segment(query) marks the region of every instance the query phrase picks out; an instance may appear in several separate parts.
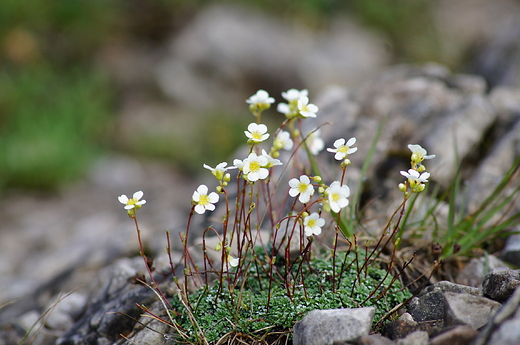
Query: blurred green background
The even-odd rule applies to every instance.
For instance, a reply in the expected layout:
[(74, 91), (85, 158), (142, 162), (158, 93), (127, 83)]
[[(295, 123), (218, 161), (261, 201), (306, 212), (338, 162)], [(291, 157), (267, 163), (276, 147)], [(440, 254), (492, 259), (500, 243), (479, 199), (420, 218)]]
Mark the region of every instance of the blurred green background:
[[(95, 158), (108, 152), (117, 152), (130, 155), (159, 157), (189, 171), (211, 156), (211, 162), (226, 158), (242, 139), (240, 128), (243, 123), (234, 123), (235, 129), (223, 121), (218, 109), (201, 130), (217, 130), (226, 141), (216, 145), (212, 136), (193, 139), (172, 136), (171, 140), (161, 141), (145, 138), (139, 144), (122, 145), (116, 140), (118, 107), (125, 90), (112, 80), (111, 73), (100, 61), (100, 53), (113, 42), (143, 42), (148, 45), (162, 45), (173, 32), (181, 29), (200, 9), (217, 1), (183, 0), (3, 0), (0, 10), (0, 189), (21, 188), (52, 190), (63, 184), (80, 178)], [(438, 47), (438, 38), (431, 25), (431, 1), (421, 0), (297, 0), (238, 0), (226, 2), (246, 4), (284, 20), (301, 23), (316, 30), (326, 27), (331, 16), (344, 11), (369, 27), (385, 33), (392, 46), (393, 62), (420, 62), (434, 60), (450, 64), (455, 69), (458, 62), (442, 61)]]

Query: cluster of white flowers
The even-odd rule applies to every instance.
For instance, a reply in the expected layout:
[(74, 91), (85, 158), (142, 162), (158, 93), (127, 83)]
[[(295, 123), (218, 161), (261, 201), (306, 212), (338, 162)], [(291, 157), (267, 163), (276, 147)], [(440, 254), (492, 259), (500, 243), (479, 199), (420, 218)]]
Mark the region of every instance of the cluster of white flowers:
[(431, 173), (425, 172), (426, 168), (422, 163), (425, 160), (435, 158), (435, 155), (427, 155), (427, 151), (419, 145), (414, 145), (410, 144), (408, 147), (412, 153), (411, 158), (411, 168), (407, 171), (402, 171), (400, 172), (403, 176), (407, 178), (407, 183), (399, 183), (399, 189), (406, 194), (408, 191), (408, 187), (410, 187), (411, 192), (414, 193), (422, 192), (425, 188), (425, 183), (427, 183)]
[[(268, 178), (272, 167), (282, 165), (281, 161), (277, 159), (279, 150), (292, 150), (294, 145), (291, 135), (296, 138), (300, 136), (299, 131), (295, 130), (290, 125), (291, 131), (280, 130), (276, 133), (270, 153), (260, 149), (256, 146), (266, 141), (270, 136), (266, 125), (260, 123), (260, 117), (262, 112), (270, 107), (276, 101), (264, 90), (260, 90), (246, 101), (250, 105), (250, 109), (257, 118), (257, 123), (250, 123), (244, 132), (252, 149), (245, 160), (235, 159), (231, 167), (225, 162), (220, 163), (214, 168), (204, 163), (203, 168), (210, 170), (220, 183), (215, 192), (210, 192), (207, 186), (203, 184), (199, 186), (192, 196), (193, 211), (199, 214), (215, 210), (215, 205), (219, 200), (219, 193), (224, 193), (224, 188), (230, 180), (230, 174), (227, 170), (238, 169), (241, 176), (251, 184)], [(320, 235), (326, 220), (320, 217), (322, 211), (338, 213), (349, 205), (350, 190), (348, 186), (338, 181), (332, 182), (329, 186), (322, 184), (320, 176), (302, 175), (298, 178), (293, 178), (288, 182), (289, 186), (288, 194), (292, 197), (298, 197), (299, 202), (306, 205), (304, 211), (298, 215), (298, 220), (303, 227), (306, 237)], [(408, 180), (398, 186), (407, 196), (409, 187), (412, 193), (423, 191), (430, 175), (422, 163), (425, 160), (434, 158), (436, 155), (430, 155), (419, 145), (407, 145), (412, 152), (411, 159), (411, 169), (400, 172)], [(318, 107), (309, 102), (307, 90), (291, 89), (281, 95), (288, 103), (279, 103), (277, 107), (278, 111), (286, 116), (288, 123), (297, 118), (303, 118), (316, 117)], [(327, 151), (333, 153), (336, 160), (340, 161), (344, 174), (346, 166), (350, 164), (349, 155), (355, 153), (358, 148), (354, 146), (357, 139), (353, 137), (347, 140), (339, 137), (333, 144), (333, 148), (327, 148)], [(131, 199), (124, 195), (117, 197), (123, 205), (129, 216), (135, 218), (135, 213), (146, 201), (140, 199), (144, 196), (142, 191), (137, 191)], [(302, 137), (308, 151), (313, 155), (317, 155), (325, 146), (323, 141), (320, 137), (320, 131), (317, 129)], [(229, 266), (236, 267), (239, 263), (239, 258), (232, 257), (228, 246), (225, 258)], [(319, 212), (307, 213), (307, 209), (312, 207), (316, 203), (321, 206)], [(313, 197), (315, 193), (315, 187), (318, 187), (318, 197)]]
[(233, 163), (237, 168), (243, 172), (244, 178), (250, 182), (255, 182), (259, 180), (262, 180), (267, 178), (269, 174), (269, 168), (283, 164), (277, 159), (275, 159), (270, 156), (263, 150), (261, 155), (257, 155), (255, 152), (251, 152), (247, 158), (242, 161), (236, 158)]
[[(309, 102), (308, 94), (308, 90), (304, 89), (304, 90), (291, 89), (286, 92), (282, 92), (282, 97), (289, 103), (279, 103), (277, 107), (277, 111), (285, 115), (288, 119), (292, 119), (296, 117), (300, 117), (305, 118), (311, 117), (313, 118), (317, 116), (318, 108), (317, 106)], [(257, 99), (258, 92), (246, 101), (250, 103), (254, 100), (252, 99)]]
[(252, 96), (247, 100), (245, 101), (250, 105), (250, 109), (252, 113), (256, 116), (260, 115), (262, 111), (269, 109), (271, 104), (275, 102), (274, 98), (270, 97), (268, 93), (264, 90), (259, 90), (256, 94)]

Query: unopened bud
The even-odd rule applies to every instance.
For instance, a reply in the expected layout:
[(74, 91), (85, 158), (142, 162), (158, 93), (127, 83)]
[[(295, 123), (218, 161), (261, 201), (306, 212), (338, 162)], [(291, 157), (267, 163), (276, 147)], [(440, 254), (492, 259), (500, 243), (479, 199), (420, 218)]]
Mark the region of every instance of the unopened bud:
[(457, 254), (460, 250), (461, 249), (461, 245), (457, 243), (456, 242), (453, 246), (453, 254)]
[(411, 157), (411, 161), (415, 163), (421, 162), (422, 161), (421, 157), (417, 154), (416, 153), (412, 153)]

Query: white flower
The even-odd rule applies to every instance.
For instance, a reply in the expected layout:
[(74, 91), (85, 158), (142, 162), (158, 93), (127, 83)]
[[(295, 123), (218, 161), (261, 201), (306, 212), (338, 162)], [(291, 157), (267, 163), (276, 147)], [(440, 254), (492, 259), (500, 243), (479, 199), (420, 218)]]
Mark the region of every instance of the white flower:
[(282, 97), (288, 101), (296, 101), (300, 99), (302, 97), (307, 97), (308, 95), (308, 90), (306, 89), (304, 89), (300, 91), (296, 89), (292, 88), (294, 89), (290, 89), (286, 92), (282, 92)]
[(125, 205), (124, 208), (126, 210), (136, 210), (146, 203), (146, 200), (139, 200), (143, 197), (144, 193), (142, 191), (138, 191), (134, 193), (132, 198), (130, 199), (125, 195), (124, 194), (118, 197), (119, 202), (120, 202)]
[(316, 117), (316, 112), (318, 111), (318, 107), (317, 106), (313, 104), (309, 104), (309, 98), (306, 96), (301, 96), (298, 100), (298, 109), (300, 113), (304, 118), (311, 117)]
[(268, 93), (264, 90), (258, 90), (256, 94), (253, 95), (248, 99), (245, 101), (250, 104), (250, 109), (253, 113), (255, 116), (259, 116), (261, 112), (265, 110), (270, 108), (271, 104), (275, 102), (274, 98), (270, 97)]
[(293, 147), (293, 141), (292, 141), (290, 133), (286, 131), (280, 131), (276, 136), (273, 145), (276, 150), (278, 150), (282, 148), (285, 150), (291, 150)]
[(349, 139), (346, 143), (344, 138), (337, 139), (333, 144), (335, 148), (327, 148), (327, 151), (335, 153), (334, 159), (338, 160), (342, 160), (350, 154), (356, 152), (358, 148), (356, 147), (350, 147), (355, 144), (356, 140), (354, 137)]
[(228, 254), (227, 259), (227, 263), (232, 267), (237, 267), (239, 264), (239, 258), (234, 258), (232, 255)]
[(269, 96), (268, 92), (264, 90), (258, 90), (256, 94), (253, 95), (248, 99), (245, 101), (249, 104), (271, 104), (275, 102), (274, 98)]
[(237, 166), (233, 166), (225, 167), (227, 166), (227, 162), (223, 162), (218, 164), (215, 168), (213, 168), (206, 164), (203, 164), (203, 167), (211, 171), (214, 176), (219, 180), (222, 180), (226, 171), (230, 169), (235, 169), (236, 167)]
[(408, 172), (404, 171), (400, 171), (401, 174), (407, 178), (409, 182), (412, 189), (414, 189), (419, 185), (428, 182), (428, 178), (430, 177), (430, 173), (426, 172), (424, 172), (421, 174), (417, 171), (413, 169), (409, 169)]
[(334, 181), (326, 191), (331, 210), (337, 213), (343, 208), (349, 205), (349, 200), (347, 199), (350, 195), (350, 188), (346, 185), (340, 185), (340, 181)]
[(302, 97), (308, 97), (308, 90), (305, 89), (300, 91), (296, 89), (291, 89), (286, 92), (282, 92), (282, 97), (287, 100), (290, 104), (284, 103), (279, 103), (277, 107), (277, 111), (284, 114), (289, 119), (293, 118), (297, 116), (299, 112), (298, 105), (298, 100)]
[(267, 132), (267, 126), (263, 124), (251, 123), (248, 127), (248, 131), (244, 131), (245, 135), (252, 141), (255, 143), (259, 143), (264, 141), (270, 136)]
[(277, 111), (287, 116), (292, 112), (289, 105), (285, 103), (279, 103), (277, 106)]
[(301, 203), (305, 203), (309, 202), (310, 198), (314, 193), (314, 188), (311, 183), (309, 177), (305, 175), (301, 175), (299, 180), (296, 178), (294, 178), (289, 181), (289, 185), (291, 188), (289, 191), (289, 195), (293, 198), (299, 194), (299, 200)]
[(322, 229), (321, 229), (325, 224), (325, 220), (322, 218), (320, 218), (318, 213), (316, 212), (315, 212), (310, 215), (305, 217), (304, 220), (304, 226), (305, 234), (307, 237), (321, 234)]
[(195, 204), (196, 204), (195, 208), (195, 212), (199, 214), (203, 214), (207, 210), (212, 211), (216, 208), (213, 204), (217, 203), (219, 199), (219, 195), (214, 192), (208, 193), (208, 187), (205, 185), (200, 185), (197, 189), (193, 194), (192, 199)]
[(264, 166), (262, 167), (268, 168), (272, 168), (270, 167), (282, 165), (282, 162), (278, 159), (276, 159), (272, 157), (264, 150), (262, 150), (262, 156), (264, 156), (267, 160), (267, 164)]
[(311, 153), (311, 154), (316, 155), (323, 150), (325, 144), (323, 140), (320, 136), (320, 130), (318, 129), (308, 135), (306, 140), (308, 148)]
[(240, 170), (242, 171), (243, 170), (243, 166), (244, 164), (242, 160), (238, 159), (234, 159), (233, 162), (234, 167), (235, 167)]
[(262, 155), (258, 157), (256, 153), (252, 152), (243, 162), (243, 172), (245, 176), (250, 182), (254, 182), (260, 179), (264, 179), (268, 177), (269, 171), (265, 167), (268, 163), (268, 159)]
[(419, 145), (415, 145), (409, 144), (408, 147), (411, 150), (412, 154), (412, 161), (416, 163), (422, 162), (425, 159), (430, 159), (435, 158), (435, 155), (427, 155), (427, 151)]

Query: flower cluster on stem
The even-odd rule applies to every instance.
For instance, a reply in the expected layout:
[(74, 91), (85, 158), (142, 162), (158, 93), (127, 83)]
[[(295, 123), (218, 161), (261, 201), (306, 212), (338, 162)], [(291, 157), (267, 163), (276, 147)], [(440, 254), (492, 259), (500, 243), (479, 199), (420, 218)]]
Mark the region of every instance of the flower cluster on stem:
[[(421, 163), (426, 159), (430, 159), (435, 158), (435, 155), (427, 155), (427, 151), (419, 145), (414, 145), (410, 144), (408, 147), (412, 153), (411, 156), (411, 168), (407, 171), (401, 171), (400, 174), (407, 178), (407, 182), (399, 184), (399, 188), (405, 195), (407, 197), (412, 193), (418, 193), (424, 191), (425, 187), (425, 183), (427, 183), (431, 173), (426, 172), (426, 167)], [(408, 188), (410, 188), (410, 192), (408, 192)]]
[[(313, 240), (327, 230), (326, 224), (334, 225), (336, 237), (333, 246), (333, 257), (336, 252), (336, 241), (341, 230), (349, 241), (349, 233), (342, 227), (343, 216), (348, 215), (351, 191), (345, 180), (347, 167), (351, 164), (349, 156), (358, 150), (355, 137), (337, 139), (327, 151), (334, 155), (334, 159), (340, 162), (341, 177), (329, 183), (321, 181), (332, 174), (321, 175), (312, 156), (319, 154), (326, 147), (320, 136), (320, 127), (302, 133), (301, 123), (307, 118), (317, 118), (318, 107), (310, 102), (307, 90), (291, 89), (281, 94), (287, 103), (279, 103), (276, 110), (286, 116), (281, 126), (271, 135), (266, 125), (261, 122), (261, 114), (276, 101), (264, 90), (259, 90), (247, 100), (250, 110), (256, 118), (256, 122), (250, 123), (244, 133), (246, 137), (248, 152), (243, 159), (235, 158), (231, 167), (226, 161), (213, 166), (202, 164), (219, 181), (213, 192), (204, 184), (199, 185), (191, 197), (191, 210), (185, 232), (180, 235), (184, 248), (184, 270), (186, 277), (199, 277), (199, 283), (208, 285), (208, 278), (214, 274), (218, 277), (221, 291), (226, 285), (230, 292), (239, 285), (242, 276), (251, 262), (268, 273), (271, 279), (269, 287), (280, 278), (289, 295), (299, 286), (305, 287), (302, 265), (311, 265), (310, 259), (314, 243), (321, 244), (321, 239)], [(203, 243), (204, 269), (195, 264), (188, 248), (190, 227), (194, 216), (214, 211), (218, 202), (226, 202), (221, 225), (207, 227), (203, 233), (203, 240), (208, 232), (218, 237), (219, 243), (214, 249), (221, 256), (217, 259), (207, 257), (206, 241)], [(436, 155), (430, 155), (419, 145), (407, 145), (411, 151), (411, 169), (400, 172), (407, 180), (398, 186), (405, 195), (402, 208), (410, 194), (423, 191), (430, 176), (423, 164), (424, 160), (432, 159)], [(117, 197), (130, 217), (134, 219), (138, 234), (140, 249), (144, 253), (135, 212), (145, 204), (142, 191), (137, 191), (131, 199), (124, 195)], [(272, 229), (270, 243), (257, 242), (255, 231), (259, 232), (266, 227)], [(284, 272), (273, 263), (284, 249), (285, 270), (299, 269), (298, 274)], [(288, 225), (281, 236), (285, 247), (276, 249), (274, 244), (279, 238), (276, 233), (284, 220)], [(298, 260), (293, 260), (289, 251), (293, 238), (300, 241), (297, 252)], [(230, 193), (227, 188), (236, 168), (236, 192)], [(384, 242), (381, 238), (376, 247), (384, 248), (396, 230)], [(279, 176), (285, 177), (284, 173), (292, 173), (291, 178), (275, 180)], [(306, 157), (298, 152), (299, 148), (307, 153)], [(282, 154), (282, 150), (294, 151), (290, 154)], [(259, 257), (265, 258), (265, 262), (257, 262)], [(234, 205), (237, 209), (232, 211), (229, 205)], [(270, 151), (267, 140), (272, 140)], [(230, 194), (237, 199), (233, 203)], [(208, 217), (208, 221), (214, 221), (214, 217)], [(333, 280), (340, 275), (332, 274)], [(188, 290), (187, 278), (184, 289)], [(263, 268), (266, 262), (269, 268)]]

